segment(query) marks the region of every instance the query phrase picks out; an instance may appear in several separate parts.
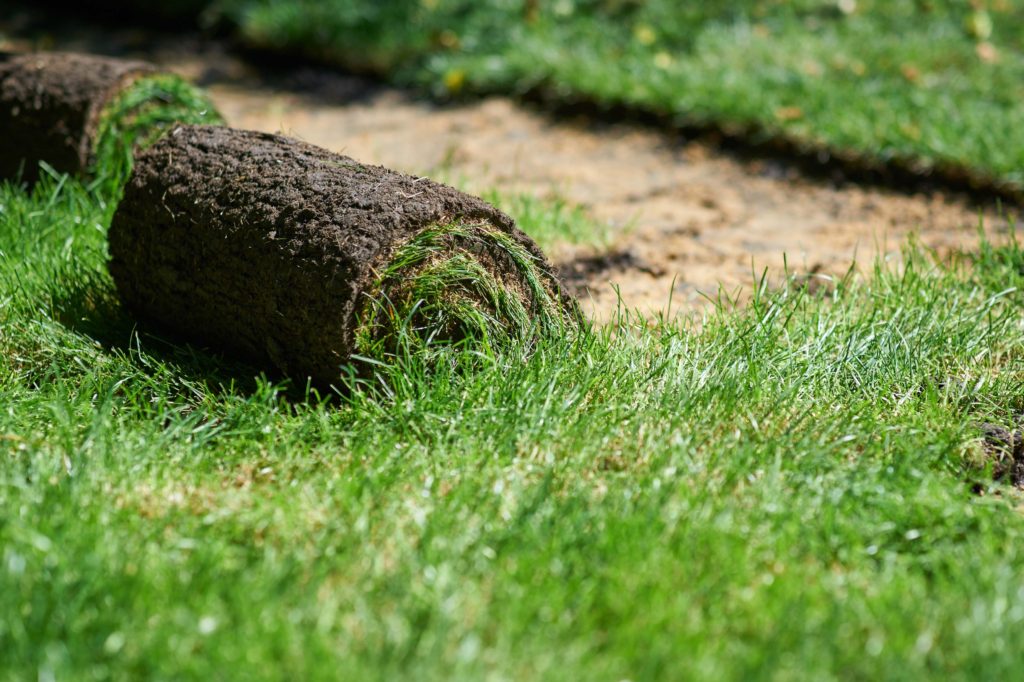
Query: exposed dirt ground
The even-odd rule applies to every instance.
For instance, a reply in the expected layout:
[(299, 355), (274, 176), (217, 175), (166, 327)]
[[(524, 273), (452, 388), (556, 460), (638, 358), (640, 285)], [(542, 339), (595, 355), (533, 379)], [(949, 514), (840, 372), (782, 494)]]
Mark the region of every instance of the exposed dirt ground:
[[(625, 305), (649, 315), (666, 310), (671, 296), (672, 312), (697, 309), (722, 288), (727, 292), (749, 291), (755, 275), (767, 268), (772, 282), (781, 279), (785, 262), (790, 272), (825, 277), (844, 273), (852, 265), (870, 267), (878, 255), (893, 261), (910, 233), (917, 233), (922, 244), (943, 254), (976, 245), (980, 214), (988, 234), (997, 240), (1008, 232), (1008, 223), (992, 205), (979, 205), (962, 196), (933, 192), (914, 194), (805, 177), (784, 161), (741, 159), (702, 141), (686, 141), (644, 127), (551, 117), (497, 96), (457, 106), (440, 106), (403, 91), (323, 69), (307, 67), (261, 69), (228, 53), (221, 47), (183, 38), (159, 39), (131, 32), (110, 34), (73, 33), (56, 38), (54, 47), (148, 57), (203, 84), (233, 126), (288, 134), (363, 161), (457, 182), (472, 191), (489, 188), (562, 196), (610, 227), (615, 239), (609, 255), (570, 247), (551, 254), (581, 287), (581, 300), (597, 319), (607, 319), (617, 308), (616, 287)], [(26, 47), (15, 39), (7, 47)]]

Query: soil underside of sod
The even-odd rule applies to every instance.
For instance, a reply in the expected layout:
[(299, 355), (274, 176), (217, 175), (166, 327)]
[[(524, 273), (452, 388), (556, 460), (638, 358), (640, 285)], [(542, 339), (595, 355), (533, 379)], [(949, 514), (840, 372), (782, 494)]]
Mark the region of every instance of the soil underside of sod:
[[(297, 141), (272, 135), (221, 127), (179, 127), (136, 157), (136, 169), (110, 228), (111, 271), (124, 301), (138, 316), (176, 334), (226, 348), (294, 377), (311, 377), (320, 385), (330, 384), (354, 352), (375, 350), (408, 323), (420, 338), (455, 341), (475, 329), (493, 340), (504, 335), (526, 341), (533, 332), (551, 328), (562, 309), (573, 310), (540, 250), (508, 217), (487, 203), (449, 187), (358, 162)], [(364, 347), (358, 347), (361, 322), (372, 319), (372, 332), (363, 333)]]

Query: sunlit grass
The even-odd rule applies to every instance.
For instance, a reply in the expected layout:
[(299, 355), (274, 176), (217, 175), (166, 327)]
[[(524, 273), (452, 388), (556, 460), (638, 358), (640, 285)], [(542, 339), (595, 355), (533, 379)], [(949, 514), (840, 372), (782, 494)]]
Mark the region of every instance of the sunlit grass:
[(8, 186), (0, 190), (0, 676), (8, 679), (273, 677), (380, 679), (512, 679), (1013, 678), (1024, 633), (1024, 519), (1015, 508), (1019, 495), (968, 464), (980, 460), (978, 421), (1013, 422), (1022, 411), (1022, 251), (1013, 243), (940, 267), (911, 248), (904, 267), (842, 282), (830, 296), (807, 296), (800, 287), (760, 291), (741, 311), (709, 310), (701, 321), (652, 324), (624, 315), (615, 325), (579, 335), (545, 338), (530, 355), (475, 352), (469, 362), (427, 366), (415, 355), (399, 357), (341, 395), (296, 397), (241, 365), (149, 335), (121, 311), (104, 265), (109, 205), (74, 181), (45, 180), (30, 196)]
[(560, 251), (569, 246), (583, 247), (595, 251), (604, 251), (611, 247), (616, 238), (620, 240), (625, 239), (629, 229), (614, 230), (610, 224), (597, 221), (581, 207), (556, 194), (549, 197), (540, 197), (524, 192), (504, 192), (492, 189), (484, 192), (483, 198), (514, 217), (519, 226), (533, 238), (543, 250), (557, 257)]

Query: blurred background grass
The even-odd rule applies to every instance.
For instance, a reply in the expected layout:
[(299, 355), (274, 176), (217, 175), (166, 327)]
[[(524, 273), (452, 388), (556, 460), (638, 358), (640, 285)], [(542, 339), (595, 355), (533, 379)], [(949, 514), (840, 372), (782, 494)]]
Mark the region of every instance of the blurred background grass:
[[(681, 125), (710, 126), (757, 141), (785, 139), (805, 150), (871, 164), (895, 164), (923, 174), (937, 172), (1019, 190), (1024, 182), (1024, 59), (1021, 3), (1016, 0), (759, 0), (692, 2), (657, 0), (181, 0), (151, 10), (160, 16), (227, 30), (248, 46), (306, 56), (354, 71), (367, 72), (444, 97), (486, 93), (537, 94), (563, 101), (627, 107), (664, 116)], [(152, 12), (121, 0), (104, 0), (107, 9)]]

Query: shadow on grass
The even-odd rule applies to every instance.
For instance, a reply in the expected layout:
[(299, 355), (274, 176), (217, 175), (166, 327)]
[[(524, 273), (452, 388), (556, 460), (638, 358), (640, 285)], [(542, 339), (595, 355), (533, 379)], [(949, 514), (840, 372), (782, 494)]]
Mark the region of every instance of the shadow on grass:
[(51, 294), (52, 318), (74, 333), (86, 336), (107, 351), (127, 359), (141, 372), (151, 377), (166, 374), (179, 379), (182, 384), (202, 385), (209, 392), (218, 396), (233, 394), (251, 395), (257, 391), (261, 380), (280, 382), (280, 388), (290, 399), (307, 399), (308, 392), (299, 390), (283, 377), (272, 375), (252, 365), (185, 341), (166, 329), (134, 318), (122, 305), (109, 281), (95, 278), (69, 278), (70, 284)]

